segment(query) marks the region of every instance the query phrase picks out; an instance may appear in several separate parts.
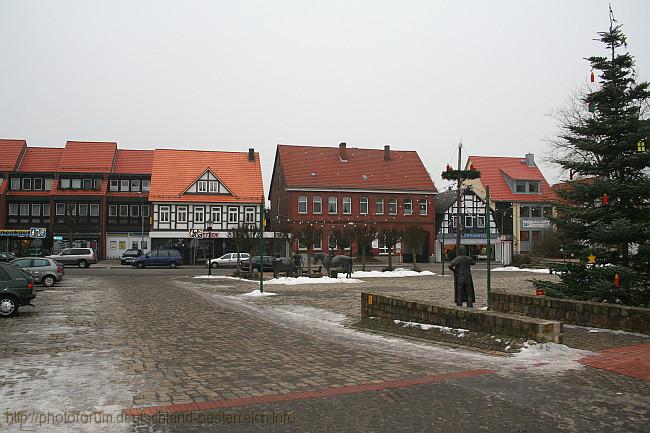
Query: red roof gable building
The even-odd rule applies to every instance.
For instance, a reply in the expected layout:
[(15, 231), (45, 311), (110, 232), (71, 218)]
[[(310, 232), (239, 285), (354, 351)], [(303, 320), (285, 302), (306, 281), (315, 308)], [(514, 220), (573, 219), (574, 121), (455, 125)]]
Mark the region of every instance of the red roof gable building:
[[(416, 151), (396, 151), (385, 145), (384, 150), (372, 149), (350, 148), (344, 142), (337, 147), (322, 147), (281, 145), (277, 147), (269, 195), (272, 220), (276, 223), (294, 225), (315, 224), (322, 228), (323, 238), (315, 247), (325, 251), (337, 249), (331, 232), (346, 225), (371, 224), (377, 228), (387, 227), (402, 228), (415, 224), (427, 233), (427, 240), (417, 254), (419, 259), (429, 261), (433, 253), (434, 195), (436, 191), (434, 184)], [(383, 254), (388, 250), (376, 240), (373, 244), (371, 254)], [(302, 249), (297, 242), (290, 245), (292, 250)], [(357, 247), (353, 244), (352, 254), (357, 255)]]
[[(510, 263), (509, 253), (532, 253), (536, 243), (542, 240), (545, 231), (551, 229), (549, 218), (552, 214), (555, 195), (534, 160), (534, 155), (529, 153), (522, 158), (510, 157), (469, 156), (466, 165), (466, 170), (472, 166), (480, 172), (480, 178), (465, 181), (463, 185), (470, 188), (469, 194), (475, 195), (484, 204), (487, 186), (489, 187), (493, 222), (492, 228), (496, 239), (496, 259)], [(445, 211), (449, 221), (453, 221), (456, 211), (454, 205)]]
[(259, 227), (262, 216), (260, 206), (264, 201), (261, 167), (259, 154), (252, 149), (247, 152), (202, 151), (184, 150), (159, 150), (154, 153), (149, 199), (153, 206), (153, 226), (150, 232), (153, 248), (179, 248), (185, 257), (193, 257), (198, 253), (201, 258), (217, 256), (232, 249), (228, 235), (230, 229), (245, 226), (254, 229)]

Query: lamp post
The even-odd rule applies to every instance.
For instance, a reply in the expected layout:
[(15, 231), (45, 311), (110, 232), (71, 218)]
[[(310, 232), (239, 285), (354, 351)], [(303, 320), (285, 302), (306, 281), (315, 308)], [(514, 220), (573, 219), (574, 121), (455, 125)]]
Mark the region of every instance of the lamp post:
[(263, 284), (264, 262), (264, 239), (263, 239), (265, 219), (264, 214), (264, 203), (263, 200), (260, 204), (260, 293), (263, 293)]

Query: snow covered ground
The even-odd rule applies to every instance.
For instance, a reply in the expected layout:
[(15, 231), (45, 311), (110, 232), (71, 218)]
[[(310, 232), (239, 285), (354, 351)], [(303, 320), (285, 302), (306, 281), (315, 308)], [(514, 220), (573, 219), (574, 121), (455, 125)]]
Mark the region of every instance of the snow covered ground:
[(338, 278), (332, 278), (325, 276), (319, 278), (301, 277), (279, 277), (265, 282), (265, 284), (274, 285), (289, 285), (312, 284), (351, 284), (364, 282), (360, 280), (352, 278), (345, 278), (345, 275), (339, 275)]
[(403, 277), (426, 276), (432, 276), (437, 275), (430, 271), (425, 271), (419, 272), (408, 269), (402, 268), (397, 268), (392, 271), (388, 271), (384, 272), (380, 271), (356, 271), (352, 273), (352, 278), (394, 278)]
[(512, 266), (509, 266), (505, 267), (499, 267), (491, 269), (491, 271), (496, 272), (528, 272), (537, 273), (550, 274), (550, 270), (548, 269), (542, 269), (524, 268), (520, 268)]
[(258, 289), (254, 290), (254, 291), (240, 295), (240, 296), (247, 297), (262, 297), (275, 296), (279, 295), (277, 293), (269, 292), (262, 292)]

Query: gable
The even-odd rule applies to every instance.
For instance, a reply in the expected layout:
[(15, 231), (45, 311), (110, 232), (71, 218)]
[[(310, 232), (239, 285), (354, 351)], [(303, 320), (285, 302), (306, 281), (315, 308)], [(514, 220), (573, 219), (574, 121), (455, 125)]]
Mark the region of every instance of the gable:
[(209, 169), (208, 169), (188, 187), (183, 194), (198, 194), (221, 195), (233, 195), (232, 193), (218, 177)]

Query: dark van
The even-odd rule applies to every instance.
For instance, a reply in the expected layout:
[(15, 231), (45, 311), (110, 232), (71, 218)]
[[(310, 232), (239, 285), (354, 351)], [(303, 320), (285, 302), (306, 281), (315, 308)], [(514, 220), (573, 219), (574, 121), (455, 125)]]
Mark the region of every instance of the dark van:
[(182, 265), (183, 260), (180, 251), (173, 249), (162, 249), (152, 251), (144, 255), (134, 258), (131, 264), (135, 267), (142, 268), (149, 266), (168, 266), (172, 268)]

